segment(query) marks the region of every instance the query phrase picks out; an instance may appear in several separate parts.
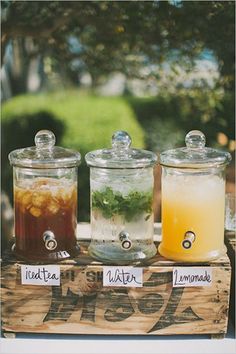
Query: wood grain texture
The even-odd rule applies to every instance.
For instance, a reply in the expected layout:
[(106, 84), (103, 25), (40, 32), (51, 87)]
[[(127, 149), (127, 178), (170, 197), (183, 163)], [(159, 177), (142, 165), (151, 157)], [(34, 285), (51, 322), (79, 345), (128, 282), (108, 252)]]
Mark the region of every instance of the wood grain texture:
[(232, 255), (235, 255), (236, 247), (236, 234), (235, 232), (231, 232), (227, 231), (225, 233), (225, 242), (227, 247), (228, 253), (232, 253)]
[[(88, 242), (83, 242), (82, 247), (82, 253), (77, 259), (60, 262), (61, 276), (61, 286), (30, 286), (21, 284), (20, 273), (21, 262), (16, 262), (13, 257), (4, 259), (2, 266), (2, 329), (7, 332), (53, 333), (80, 334), (139, 334), (156, 335), (187, 334), (224, 334), (227, 330), (231, 267), (227, 255), (216, 261), (202, 264), (212, 268), (213, 280), (212, 287), (194, 287), (172, 288), (172, 279), (173, 267), (178, 265), (187, 266), (191, 264), (181, 264), (167, 260), (158, 255), (148, 262), (135, 264), (144, 269), (143, 278), (143, 288), (103, 287), (102, 282), (103, 265), (91, 259), (87, 253)], [(190, 266), (202, 266), (197, 263)]]
[(230, 310), (229, 312), (231, 321), (235, 329), (235, 262), (236, 242), (236, 236), (235, 232), (226, 232), (225, 235), (225, 243), (227, 247), (227, 252), (230, 260), (232, 272), (231, 279), (231, 283), (230, 288), (231, 286), (230, 297)]

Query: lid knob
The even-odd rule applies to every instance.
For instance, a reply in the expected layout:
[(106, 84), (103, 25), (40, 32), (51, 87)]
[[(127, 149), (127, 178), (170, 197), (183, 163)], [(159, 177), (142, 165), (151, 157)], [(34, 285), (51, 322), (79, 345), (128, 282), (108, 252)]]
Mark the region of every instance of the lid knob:
[(35, 144), (37, 149), (50, 149), (55, 145), (56, 139), (54, 133), (48, 130), (40, 130), (35, 136)]
[(201, 131), (197, 130), (192, 130), (186, 135), (185, 140), (185, 141), (187, 148), (193, 149), (197, 149), (205, 147), (206, 140), (205, 136)]
[(117, 150), (125, 150), (129, 149), (130, 146), (132, 141), (131, 138), (127, 132), (123, 131), (117, 131), (113, 134), (112, 139), (112, 147)]

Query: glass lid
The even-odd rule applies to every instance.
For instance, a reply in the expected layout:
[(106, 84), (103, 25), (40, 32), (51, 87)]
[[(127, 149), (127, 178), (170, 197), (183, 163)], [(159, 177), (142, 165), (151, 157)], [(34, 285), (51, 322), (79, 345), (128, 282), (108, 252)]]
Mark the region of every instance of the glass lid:
[(9, 159), (11, 164), (15, 166), (23, 167), (40, 168), (46, 168), (71, 167), (80, 165), (81, 157), (80, 153), (75, 151), (56, 146), (55, 145), (56, 139), (54, 133), (48, 130), (40, 130), (35, 136), (35, 146), (26, 148), (19, 149), (12, 151), (9, 155)]
[(146, 150), (131, 148), (131, 138), (127, 132), (123, 131), (116, 131), (112, 137), (112, 148), (108, 149), (103, 149), (92, 151), (86, 154), (85, 158), (88, 165), (93, 167), (110, 168), (118, 169), (121, 168), (142, 168), (152, 166), (157, 163), (157, 156), (152, 152)]
[(187, 168), (201, 168), (216, 167), (221, 166), (227, 164), (231, 161), (231, 157), (230, 153), (211, 148), (205, 147), (206, 140), (205, 136), (202, 132), (197, 130), (193, 130), (188, 133), (185, 138), (186, 147), (179, 148), (165, 151), (160, 155), (160, 164), (166, 166), (172, 167)]

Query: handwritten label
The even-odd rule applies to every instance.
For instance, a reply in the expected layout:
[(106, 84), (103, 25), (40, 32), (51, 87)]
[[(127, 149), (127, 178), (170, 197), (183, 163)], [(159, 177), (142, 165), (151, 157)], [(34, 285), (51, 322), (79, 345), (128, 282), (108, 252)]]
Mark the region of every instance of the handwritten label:
[(104, 266), (103, 269), (103, 286), (118, 287), (122, 286), (125, 287), (142, 287), (143, 285), (143, 269), (141, 268), (127, 267), (128, 266), (120, 267), (122, 266), (116, 267), (112, 267)]
[(56, 265), (21, 265), (21, 282), (22, 284), (33, 285), (56, 286), (60, 285), (60, 266)]
[(184, 287), (203, 286), (211, 286), (212, 284), (212, 268), (210, 267), (176, 267), (174, 268), (173, 269), (173, 287)]

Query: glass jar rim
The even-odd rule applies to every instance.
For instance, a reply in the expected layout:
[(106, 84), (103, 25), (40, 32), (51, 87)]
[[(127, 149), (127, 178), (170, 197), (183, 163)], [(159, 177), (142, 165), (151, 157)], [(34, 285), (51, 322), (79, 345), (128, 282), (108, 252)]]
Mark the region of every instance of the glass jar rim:
[(123, 131), (116, 131), (112, 137), (112, 148), (99, 149), (94, 151), (89, 152), (85, 155), (85, 159), (88, 166), (93, 167), (101, 168), (118, 169), (128, 169), (143, 168), (155, 165), (157, 162), (157, 155), (150, 151), (141, 149), (131, 148), (131, 138), (127, 132)]
[(229, 163), (232, 158), (229, 152), (222, 151), (218, 149), (214, 149), (209, 147), (205, 147), (206, 140), (205, 136), (202, 132), (197, 130), (193, 130), (188, 133), (185, 138), (186, 147), (177, 148), (165, 151), (160, 154), (160, 164), (163, 166), (179, 168), (190, 168), (194, 169), (218, 167), (223, 167)]
[(81, 156), (79, 152), (57, 146), (55, 146), (56, 139), (54, 134), (50, 131), (46, 130), (40, 130), (35, 136), (35, 146), (13, 150), (13, 151), (9, 153), (8, 157), (11, 165), (21, 167), (25, 167), (42, 169), (49, 168), (63, 168), (77, 166), (81, 163)]

